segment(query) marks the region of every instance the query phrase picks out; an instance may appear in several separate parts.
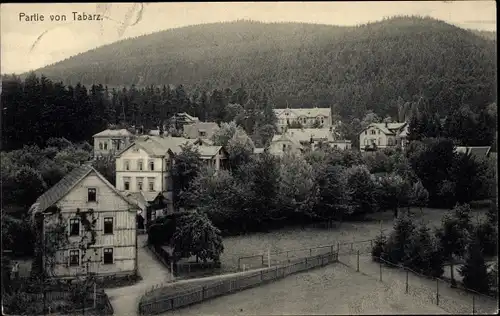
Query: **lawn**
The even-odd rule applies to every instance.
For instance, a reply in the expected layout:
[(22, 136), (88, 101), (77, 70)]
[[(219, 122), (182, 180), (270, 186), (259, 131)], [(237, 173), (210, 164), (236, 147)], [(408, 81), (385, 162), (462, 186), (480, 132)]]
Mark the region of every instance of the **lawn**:
[(341, 264), (335, 264), (322, 268), (293, 275), (278, 281), (230, 295), (221, 297), (174, 311), (162, 314), (163, 315), (279, 315), (285, 314), (290, 315), (326, 314), (330, 315), (351, 314), (447, 314), (444, 310), (436, 306), (406, 295), (398, 289), (356, 272), (352, 269)]
[[(234, 271), (238, 269), (238, 258), (251, 255), (263, 254), (263, 258), (257, 257), (240, 260), (240, 267), (245, 263), (246, 268), (257, 268), (262, 266), (262, 258), (267, 265), (267, 253), (269, 248), (271, 255), (271, 262), (286, 259), (286, 252), (278, 256), (273, 253), (297, 249), (306, 249), (302, 251), (289, 252), (289, 257), (306, 256), (319, 254), (318, 250), (309, 253), (309, 248), (325, 245), (335, 245), (339, 242), (349, 243), (341, 248), (341, 253), (350, 250), (350, 242), (366, 241), (372, 239), (379, 235), (381, 227), (386, 235), (391, 231), (393, 224), (393, 212), (382, 212), (371, 215), (371, 218), (365, 221), (353, 222), (344, 222), (334, 228), (327, 229), (300, 227), (284, 229), (267, 233), (258, 233), (224, 238), (224, 252), (221, 258), (223, 272)], [(412, 209), (417, 220), (421, 220), (435, 227), (440, 225), (442, 217), (446, 210), (424, 208), (422, 214), (419, 209)], [(359, 250), (365, 253), (370, 247), (369, 242), (354, 244), (353, 251)], [(474, 210), (472, 216), (473, 222), (484, 216), (486, 210)], [(330, 247), (325, 247), (321, 251), (328, 251)]]

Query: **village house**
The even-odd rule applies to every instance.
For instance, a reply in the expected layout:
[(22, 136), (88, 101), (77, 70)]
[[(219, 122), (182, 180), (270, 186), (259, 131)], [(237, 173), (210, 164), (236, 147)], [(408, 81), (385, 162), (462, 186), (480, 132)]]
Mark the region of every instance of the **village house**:
[(468, 154), (475, 157), (481, 158), (488, 157), (491, 149), (491, 146), (458, 146), (455, 148), (455, 152), (460, 153)]
[(173, 180), (171, 172), (172, 167), (175, 162), (175, 156), (182, 151), (181, 146), (187, 144), (196, 146), (204, 163), (218, 170), (226, 165), (227, 155), (221, 146), (208, 146), (198, 139), (187, 139), (182, 137), (160, 136), (141, 136), (116, 156), (116, 186), (118, 190), (134, 200), (142, 207), (142, 216), (146, 224), (161, 214), (165, 210), (172, 213), (173, 209), (172, 193), (173, 189)]
[(183, 129), (183, 133), (184, 137), (192, 139), (198, 138), (203, 139), (211, 139), (215, 132), (220, 129), (217, 123), (213, 122), (202, 122), (199, 121), (185, 125)]
[(304, 146), (297, 140), (286, 133), (281, 134), (273, 135), (273, 138), (269, 147), (269, 151), (272, 155), (281, 156), (288, 152), (296, 154), (301, 154), (304, 150)]
[(286, 133), (292, 138), (296, 140), (306, 148), (310, 148), (311, 150), (315, 150), (323, 146), (326, 146), (343, 150), (351, 148), (351, 143), (349, 140), (337, 139), (338, 133), (337, 135), (331, 126), (330, 128), (320, 128), (316, 129), (312, 128), (308, 128), (294, 129), (290, 128), (285, 130), (284, 133)]
[(94, 144), (94, 157), (112, 154), (118, 152), (127, 146), (132, 142), (134, 138), (134, 134), (126, 129), (107, 129), (94, 135), (93, 134)]
[(404, 123), (373, 123), (361, 131), (359, 135), (360, 147), (360, 151), (372, 151), (378, 149), (399, 147), (403, 148), (407, 145), (408, 125), (405, 121)]
[(277, 122), (278, 130), (282, 131), (288, 126), (295, 124), (299, 124), (305, 128), (329, 128), (333, 126), (331, 108), (318, 108), (296, 108), (274, 109), (277, 118)]
[[(43, 240), (42, 247), (47, 247), (47, 240), (52, 240), (55, 233), (54, 225), (63, 225), (68, 236), (68, 243), (64, 244), (63, 248), (57, 250), (53, 259), (42, 257), (43, 270), (52, 270), (52, 276), (64, 278), (72, 278), (89, 273), (95, 273), (97, 277), (109, 275), (135, 275), (137, 271), (137, 239), (136, 218), (139, 206), (119, 192), (115, 187), (90, 165), (85, 164), (73, 170), (60, 181), (38, 198), (29, 211), (33, 222), (40, 230)], [(85, 244), (92, 240), (92, 231), (95, 236), (95, 243)]]

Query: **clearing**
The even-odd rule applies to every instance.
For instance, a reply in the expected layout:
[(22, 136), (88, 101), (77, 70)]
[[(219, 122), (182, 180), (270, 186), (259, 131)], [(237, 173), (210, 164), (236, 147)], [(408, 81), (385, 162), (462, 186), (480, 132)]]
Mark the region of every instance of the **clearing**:
[[(386, 235), (393, 229), (393, 213), (390, 211), (371, 214), (369, 218), (363, 221), (355, 222), (344, 222), (336, 227), (328, 229), (305, 227), (287, 228), (266, 233), (258, 233), (224, 238), (224, 251), (221, 258), (223, 273), (234, 271), (238, 270), (238, 257), (262, 254), (267, 265), (267, 252), (270, 248), (271, 256), (271, 261), (286, 259), (286, 255), (278, 256), (273, 256), (273, 252), (279, 252), (288, 250), (305, 249), (301, 252), (291, 252), (289, 256), (304, 257), (310, 255), (308, 248), (345, 242), (356, 242), (370, 240), (379, 235), (381, 227)], [(443, 215), (448, 210), (423, 208), (422, 215), (420, 209), (411, 209), (417, 219), (421, 219), (432, 226), (439, 226)], [(255, 257), (240, 260), (241, 265), (245, 264), (247, 268), (262, 268), (262, 257)], [(473, 223), (483, 217), (487, 210), (473, 210), (471, 216)], [(354, 251), (359, 249), (361, 253), (366, 252), (371, 247), (369, 243), (354, 244)], [(341, 248), (341, 253), (349, 250), (350, 246), (346, 245)], [(312, 251), (312, 255), (320, 253)], [(324, 247), (324, 251), (329, 250)], [(400, 213), (405, 212), (401, 209)]]
[(292, 275), (278, 281), (230, 295), (221, 297), (174, 311), (165, 313), (160, 315), (281, 315), (286, 314), (290, 315), (325, 314), (333, 315), (348, 314), (447, 314), (444, 310), (435, 305), (419, 300), (372, 278), (356, 272), (351, 268), (338, 263), (329, 266), (302, 273)]

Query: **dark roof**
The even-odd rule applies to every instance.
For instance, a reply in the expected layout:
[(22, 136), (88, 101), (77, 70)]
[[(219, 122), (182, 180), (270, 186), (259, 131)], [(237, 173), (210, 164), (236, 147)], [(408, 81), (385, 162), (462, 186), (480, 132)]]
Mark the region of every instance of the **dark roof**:
[(89, 164), (84, 164), (74, 169), (62, 179), (37, 199), (34, 206), (36, 205), (37, 211), (43, 212), (63, 197), (74, 186), (84, 177), (94, 169)]

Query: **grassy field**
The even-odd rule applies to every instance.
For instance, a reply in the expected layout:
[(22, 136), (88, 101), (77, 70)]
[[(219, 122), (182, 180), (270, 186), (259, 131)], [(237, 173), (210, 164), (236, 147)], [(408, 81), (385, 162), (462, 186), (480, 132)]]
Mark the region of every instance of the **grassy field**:
[[(267, 253), (270, 249), (272, 262), (286, 259), (286, 253), (277, 256), (272, 253), (296, 249), (306, 249), (302, 251), (291, 251), (288, 256), (310, 256), (309, 248), (324, 245), (334, 245), (338, 242), (348, 243), (340, 248), (341, 252), (349, 250), (349, 243), (363, 241), (372, 239), (379, 235), (381, 228), (387, 235), (393, 228), (393, 212), (382, 212), (373, 214), (369, 220), (357, 222), (344, 222), (334, 228), (327, 229), (311, 228), (288, 228), (268, 233), (258, 233), (224, 238), (224, 252), (221, 259), (222, 263), (222, 270), (225, 272), (238, 270), (238, 257), (262, 254), (266, 265), (267, 263)], [(421, 220), (435, 227), (440, 225), (442, 217), (446, 210), (424, 208), (421, 216), (420, 209), (411, 209), (415, 214), (416, 220)], [(245, 264), (247, 268), (257, 268), (262, 266), (262, 257), (240, 259), (240, 265)], [(473, 222), (484, 216), (486, 210), (474, 210), (472, 216)], [(354, 252), (359, 248), (362, 252), (370, 247), (369, 242), (354, 244)], [(318, 250), (311, 252), (312, 255), (319, 254)], [(330, 248), (323, 248), (324, 252)]]
[(379, 314), (447, 314), (444, 310), (435, 305), (418, 300), (411, 296), (406, 295), (398, 289), (356, 272), (352, 269), (341, 264), (335, 264), (326, 267), (290, 276), (284, 279), (259, 287), (250, 289), (234, 294), (213, 299), (206, 302), (163, 314), (162, 315), (297, 315), (326, 314), (330, 315)]

